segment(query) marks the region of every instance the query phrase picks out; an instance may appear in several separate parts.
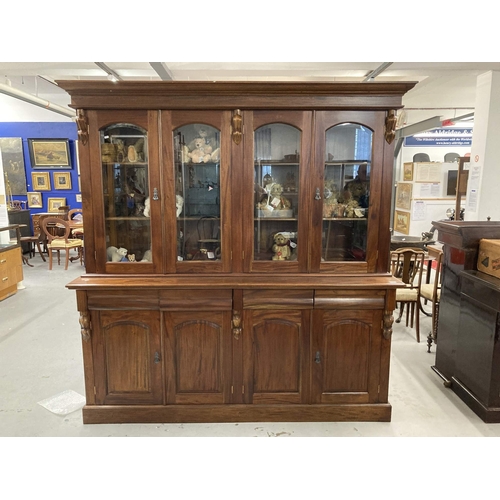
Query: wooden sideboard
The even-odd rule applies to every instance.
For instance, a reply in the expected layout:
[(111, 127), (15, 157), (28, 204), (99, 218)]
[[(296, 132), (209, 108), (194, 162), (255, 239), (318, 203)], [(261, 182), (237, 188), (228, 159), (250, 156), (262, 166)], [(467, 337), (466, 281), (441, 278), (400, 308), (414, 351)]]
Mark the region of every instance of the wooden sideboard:
[(20, 227), (17, 223), (0, 228), (0, 231), (15, 231), (17, 236), (17, 241), (14, 243), (8, 243), (0, 244), (0, 300), (3, 300), (17, 292), (17, 284), (23, 280), (22, 255), (20, 239), (21, 238)]
[(402, 107), (402, 97), (415, 83), (347, 84), (252, 82), (102, 82), (66, 81), (57, 83), (71, 95), (71, 104), (78, 112), (80, 162), (85, 230), (86, 274), (66, 285), (76, 291), (82, 337), (87, 402), (83, 410), (83, 422), (390, 421), (392, 408), (388, 400), (391, 334), (396, 289), (403, 284), (388, 272), (390, 236), (395, 110)]

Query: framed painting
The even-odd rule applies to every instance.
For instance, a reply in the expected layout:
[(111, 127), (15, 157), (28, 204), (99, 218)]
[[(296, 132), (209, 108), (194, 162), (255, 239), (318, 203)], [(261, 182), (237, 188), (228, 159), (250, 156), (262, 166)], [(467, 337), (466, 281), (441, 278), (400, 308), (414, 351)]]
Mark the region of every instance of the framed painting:
[(55, 172), (53, 173), (54, 183), (54, 189), (57, 190), (70, 190), (71, 188), (71, 177), (70, 172)]
[(27, 193), (28, 203), (28, 207), (33, 208), (43, 208), (42, 199), (42, 194), (39, 192), (29, 192)]
[(413, 181), (413, 163), (409, 162), (408, 163), (404, 163), (403, 168), (403, 180), (406, 181)]
[(60, 207), (66, 205), (66, 198), (48, 198), (48, 212), (58, 212)]
[(26, 195), (27, 191), (27, 184), (25, 170), (25, 166), (23, 150), (22, 138), (0, 138), (0, 149), (4, 172), (5, 180), (8, 181), (12, 195)]
[(395, 210), (394, 223), (394, 231), (407, 235), (409, 234), (410, 218), (410, 213), (397, 210)]
[(32, 169), (70, 169), (72, 168), (69, 150), (69, 139), (28, 139), (31, 162)]
[(398, 182), (396, 190), (396, 197), (395, 206), (402, 209), (406, 210), (410, 210), (411, 206), (412, 192), (412, 187), (413, 187), (412, 183)]
[(32, 186), (34, 190), (39, 191), (51, 191), (51, 184), (50, 179), (49, 172), (32, 172)]

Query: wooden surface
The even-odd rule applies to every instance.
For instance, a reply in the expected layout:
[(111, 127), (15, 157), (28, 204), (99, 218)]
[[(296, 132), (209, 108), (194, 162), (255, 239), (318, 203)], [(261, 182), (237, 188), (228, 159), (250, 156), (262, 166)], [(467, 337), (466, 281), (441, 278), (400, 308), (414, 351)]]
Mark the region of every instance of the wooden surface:
[[(321, 421), (390, 421), (392, 411), (388, 399), (391, 334), (396, 291), (403, 284), (389, 273), (390, 217), (393, 147), (385, 141), (385, 118), (401, 106), (402, 97), (415, 83), (376, 83), (372, 84), (260, 82), (94, 82), (66, 81), (58, 83), (71, 95), (71, 106), (79, 110), (80, 137), (79, 148), (85, 227), (86, 274), (66, 285), (76, 291), (82, 336), (87, 404), (83, 411), (84, 422)], [(372, 163), (365, 259), (357, 261), (322, 261), (322, 203), (314, 195), (324, 182), (325, 133), (332, 127), (348, 122), (362, 125), (373, 131)], [(205, 123), (220, 132), (220, 203), (221, 259), (212, 261), (178, 260), (177, 255), (178, 230), (175, 211), (176, 159), (171, 140), (175, 131), (192, 123)], [(114, 193), (114, 184), (103, 180), (109, 173), (101, 157), (101, 131), (115, 123), (130, 124), (147, 132), (148, 191), (159, 193), (150, 210), (152, 263), (108, 263), (106, 232), (113, 206), (103, 196), (104, 189)], [(280, 262), (254, 258), (254, 133), (257, 128), (276, 122), (300, 131), (297, 204), (298, 259)], [(240, 141), (235, 141), (235, 115), (242, 123)]]

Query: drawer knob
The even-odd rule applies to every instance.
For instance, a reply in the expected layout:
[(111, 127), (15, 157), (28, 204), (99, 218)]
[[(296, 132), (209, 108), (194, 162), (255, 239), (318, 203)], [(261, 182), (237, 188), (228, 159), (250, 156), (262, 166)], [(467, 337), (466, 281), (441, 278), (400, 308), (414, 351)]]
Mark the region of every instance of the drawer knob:
[(4, 277), (2, 280), (3, 282), (8, 281), (8, 277)]

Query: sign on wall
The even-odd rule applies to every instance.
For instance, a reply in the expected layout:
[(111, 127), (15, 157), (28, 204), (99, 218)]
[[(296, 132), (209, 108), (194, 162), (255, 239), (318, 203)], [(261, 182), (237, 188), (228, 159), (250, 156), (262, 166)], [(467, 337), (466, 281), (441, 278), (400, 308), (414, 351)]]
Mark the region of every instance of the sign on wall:
[(404, 146), (415, 147), (426, 147), (471, 146), (473, 129), (471, 128), (452, 128), (448, 129), (442, 128), (439, 128), (420, 133), (413, 136), (404, 137)]

